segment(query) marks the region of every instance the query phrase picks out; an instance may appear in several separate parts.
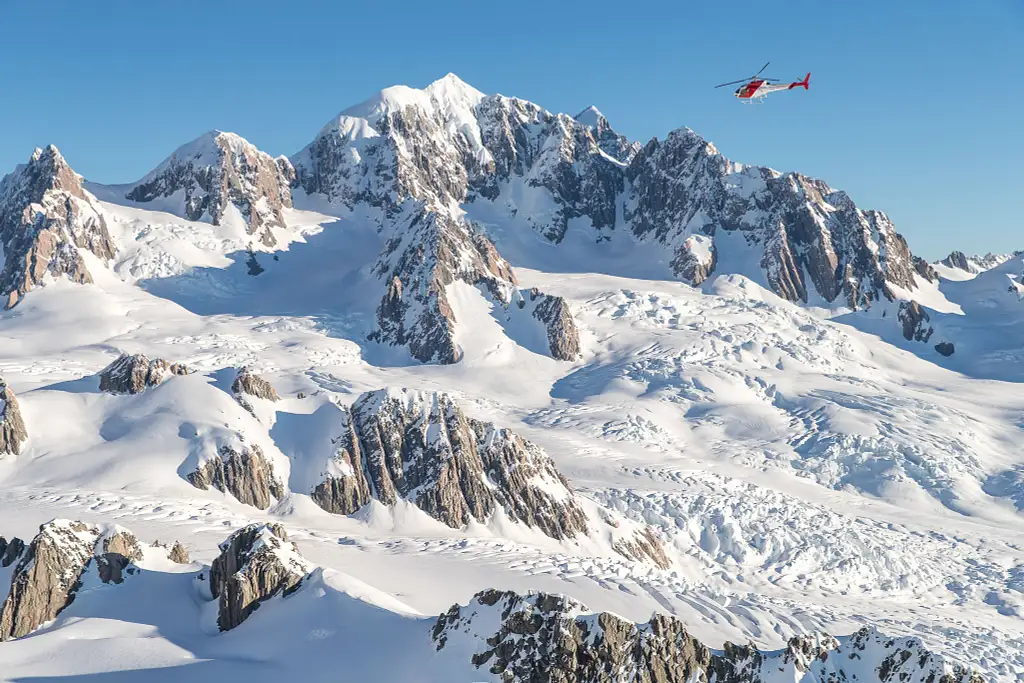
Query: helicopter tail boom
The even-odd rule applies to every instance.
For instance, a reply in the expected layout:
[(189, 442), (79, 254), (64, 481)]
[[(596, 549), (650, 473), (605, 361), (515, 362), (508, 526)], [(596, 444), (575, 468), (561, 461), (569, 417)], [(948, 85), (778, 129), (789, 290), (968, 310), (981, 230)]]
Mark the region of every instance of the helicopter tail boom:
[(789, 89), (800, 87), (804, 87), (806, 91), (809, 90), (809, 83), (810, 73), (807, 73), (804, 80), (799, 82), (795, 82), (790, 84)]

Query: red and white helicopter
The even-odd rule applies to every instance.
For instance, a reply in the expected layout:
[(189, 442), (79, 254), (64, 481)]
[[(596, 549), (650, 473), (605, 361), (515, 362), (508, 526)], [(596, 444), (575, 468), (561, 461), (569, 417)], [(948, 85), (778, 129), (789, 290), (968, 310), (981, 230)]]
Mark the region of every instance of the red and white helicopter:
[(771, 62), (767, 62), (754, 76), (714, 86), (718, 88), (733, 85), (737, 83), (745, 83), (734, 91), (735, 97), (748, 101), (753, 101), (762, 99), (771, 93), (802, 87), (809, 91), (809, 84), (810, 72), (806, 75), (804, 81), (798, 81), (787, 84), (778, 83), (779, 79), (759, 76)]

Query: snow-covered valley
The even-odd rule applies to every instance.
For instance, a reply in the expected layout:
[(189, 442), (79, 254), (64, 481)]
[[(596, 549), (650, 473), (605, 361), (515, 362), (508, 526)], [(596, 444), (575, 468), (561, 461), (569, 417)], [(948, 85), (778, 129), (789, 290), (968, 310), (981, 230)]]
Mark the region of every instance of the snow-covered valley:
[[(510, 681), (531, 665), (539, 680), (896, 681), (977, 681), (1024, 679), (1024, 414), (1021, 255), (927, 263), (914, 256), (883, 213), (863, 210), (818, 180), (730, 162), (688, 129), (642, 146), (617, 135), (596, 109), (574, 119), (513, 98), (483, 95), (450, 75), (421, 91), (397, 86), (341, 114), (295, 157), (273, 159), (235, 135), (213, 133), (185, 146), (137, 184), (114, 187), (81, 182), (55, 149), (42, 150), (0, 184), (1, 293), (9, 306), (0, 316), (0, 505), (0, 535), (29, 542), (53, 518), (86, 523), (48, 531), (85, 548), (43, 610), (36, 599), (42, 543), (5, 565), (0, 580), (16, 583), (0, 623), (0, 666), (5, 680), (249, 680)], [(625, 673), (599, 679), (580, 662), (568, 680), (532, 661), (511, 618), (522, 608), (565, 633), (599, 623), (602, 637), (579, 637)], [(709, 650), (702, 664), (671, 648), (652, 659), (646, 635), (671, 627), (652, 623), (625, 636), (591, 612), (609, 612), (633, 623), (671, 616)], [(125, 557), (123, 582), (100, 580), (113, 524), (129, 529), (145, 548)], [(243, 526), (270, 522), (288, 533), (269, 530), (219, 546)], [(226, 625), (235, 594), (262, 606)], [(654, 660), (671, 662), (664, 679), (630, 678)], [(156, 541), (183, 544), (189, 562), (170, 561)], [(613, 633), (632, 642), (633, 660), (611, 646)], [(485, 656), (497, 632), (520, 638)], [(578, 604), (524, 597), (532, 591), (567, 596)], [(775, 654), (742, 656), (727, 641)], [(515, 590), (524, 600), (485, 593)]]

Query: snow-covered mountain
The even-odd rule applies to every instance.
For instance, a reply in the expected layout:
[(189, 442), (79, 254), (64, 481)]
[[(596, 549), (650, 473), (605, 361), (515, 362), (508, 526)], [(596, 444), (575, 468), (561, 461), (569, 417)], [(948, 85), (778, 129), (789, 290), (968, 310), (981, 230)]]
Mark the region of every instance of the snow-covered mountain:
[(52, 146), (0, 181), (0, 237), (7, 308), (0, 318), (0, 581), (11, 587), (0, 616), (0, 666), (10, 678), (92, 675), (144, 680), (183, 675), (198, 680), (336, 679), (341, 661), (352, 680), (501, 681), (1002, 681), (1024, 676), (1024, 459), (1020, 452), (1024, 264), (1019, 257), (922, 261), (883, 213), (861, 208), (822, 181), (730, 161), (690, 129), (644, 143), (623, 137), (594, 106), (568, 117), (520, 99), (481, 93), (450, 74), (421, 90), (397, 85), (339, 114), (291, 158), (273, 157), (238, 136), (214, 131), (180, 148), (141, 181), (121, 187), (84, 182)]
[(140, 205), (151, 206), (196, 221), (207, 221), (217, 225), (230, 221), (243, 222), (247, 233), (266, 246), (274, 246), (278, 241), (273, 228), (286, 228), (284, 210), (292, 206), (290, 186), (294, 178), (294, 169), (284, 157), (274, 159), (238, 135), (212, 130), (180, 148), (143, 178), (128, 188), (113, 187), (101, 194), (116, 200), (123, 191), (123, 198)]

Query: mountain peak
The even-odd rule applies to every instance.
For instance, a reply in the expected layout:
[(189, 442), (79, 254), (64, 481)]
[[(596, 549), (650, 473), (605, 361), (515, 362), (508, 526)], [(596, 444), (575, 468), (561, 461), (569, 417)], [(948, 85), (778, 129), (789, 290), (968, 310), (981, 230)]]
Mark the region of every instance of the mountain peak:
[(443, 77), (431, 83), (423, 90), (439, 100), (460, 100), (475, 105), (486, 95), (450, 72)]
[(590, 127), (597, 127), (602, 121), (607, 123), (607, 119), (595, 106), (591, 105), (576, 115), (575, 120), (584, 125)]

